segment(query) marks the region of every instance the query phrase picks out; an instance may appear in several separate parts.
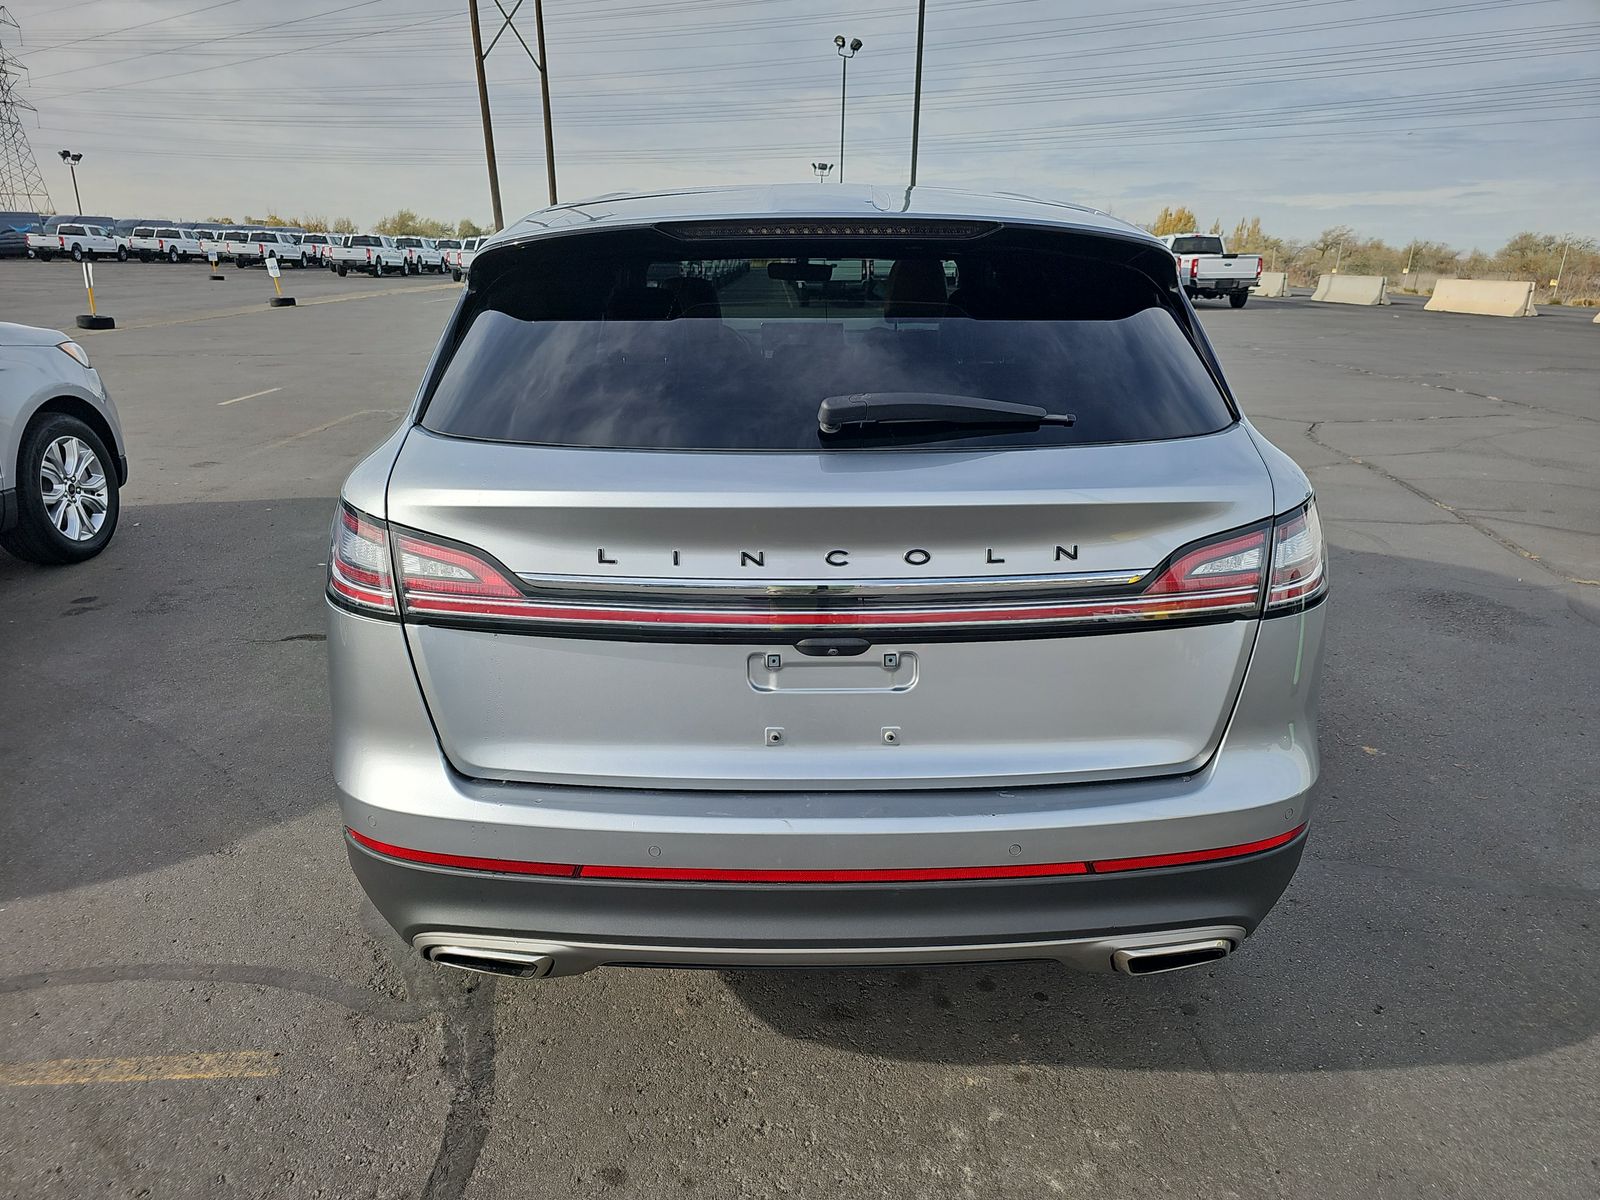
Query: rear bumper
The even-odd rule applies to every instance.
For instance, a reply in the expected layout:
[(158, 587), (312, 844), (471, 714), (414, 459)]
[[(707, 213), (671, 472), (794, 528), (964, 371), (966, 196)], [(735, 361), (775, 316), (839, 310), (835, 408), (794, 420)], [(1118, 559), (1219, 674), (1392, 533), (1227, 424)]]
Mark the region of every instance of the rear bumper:
[(1055, 959), (1083, 969), (1112, 971), (1117, 950), (1147, 942), (1219, 938), (1235, 945), (1255, 929), (1290, 882), (1305, 846), (1304, 833), (1282, 847), (1237, 860), (1103, 876), (923, 884), (687, 884), (539, 878), (420, 866), (374, 853), (346, 838), (351, 864), (364, 889), (402, 936), (422, 949), (477, 943), (539, 954), (549, 959), (548, 974), (571, 974), (601, 965), (806, 966)]
[[(1048, 864), (1175, 854), (1276, 838), (1310, 821), (1317, 768), (1316, 699), (1325, 605), (1262, 621), (1244, 683), (1220, 747), (1202, 769), (1181, 776), (1060, 785), (848, 792), (689, 791), (490, 782), (462, 777), (446, 762), (421, 697), (401, 626), (330, 608), (329, 637), (336, 777), (345, 826), (373, 841), (437, 854), (529, 862), (647, 868), (843, 871)], [(949, 961), (979, 957), (1055, 958), (1093, 967), (1110, 952), (1083, 940), (1224, 926), (1249, 934), (1285, 888), (1303, 849), (1304, 836), (1274, 850), (1219, 862), (1100, 875), (907, 884), (721, 884), (536, 877), (408, 863), (352, 844), (351, 865), (381, 914), (410, 941), (453, 932), (599, 946), (569, 955), (555, 973), (611, 961), (730, 962)]]

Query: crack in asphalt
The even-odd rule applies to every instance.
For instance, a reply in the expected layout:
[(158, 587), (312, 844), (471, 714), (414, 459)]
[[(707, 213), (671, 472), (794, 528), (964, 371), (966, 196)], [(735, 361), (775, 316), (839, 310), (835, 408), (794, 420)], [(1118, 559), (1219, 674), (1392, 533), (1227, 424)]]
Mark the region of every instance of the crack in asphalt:
[(1414, 484), (1362, 457), (1354, 455), (1322, 439), (1318, 433), (1321, 425), (1341, 422), (1313, 421), (1306, 426), (1306, 437), (1320, 448), (1342, 457), (1352, 464), (1362, 466), (1429, 503), (1508, 550), (1527, 560), (1560, 581), (1587, 587), (1600, 587), (1600, 579), (1587, 579), (1568, 575), (1543, 561), (1541, 557), (1461, 510), (1435, 497)]
[(181, 982), (224, 983), (275, 988), (323, 1000), (377, 1021), (408, 1024), (438, 1017), (443, 1046), (439, 1068), (455, 1085), (442, 1127), (436, 1156), (418, 1195), (424, 1200), (459, 1200), (464, 1194), (488, 1136), (495, 1083), (494, 979), (474, 976), (471, 982), (442, 980), (440, 971), (403, 948), (396, 954), (395, 937), (370, 905), (364, 905), (362, 922), (371, 936), (390, 954), (405, 985), (405, 999), (386, 999), (364, 988), (306, 971), (266, 965), (186, 963), (127, 964), (41, 971), (0, 978), (0, 995), (62, 987), (127, 982)]

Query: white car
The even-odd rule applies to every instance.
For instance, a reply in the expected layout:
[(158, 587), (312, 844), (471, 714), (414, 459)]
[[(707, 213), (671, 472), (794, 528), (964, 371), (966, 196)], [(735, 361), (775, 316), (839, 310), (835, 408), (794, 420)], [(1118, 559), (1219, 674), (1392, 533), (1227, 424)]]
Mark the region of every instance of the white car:
[(395, 238), (396, 245), (405, 251), (411, 269), (418, 272), (431, 271), (440, 272), (444, 271), (444, 256), (437, 243), (432, 239), (408, 235)]
[(200, 239), (194, 230), (168, 226), (139, 226), (132, 231), (129, 241), (129, 248), (143, 263), (161, 259), (174, 263), (185, 262), (203, 255)]
[(28, 248), (42, 261), (48, 261), (58, 254), (78, 262), (99, 258), (119, 257), (119, 245), (108, 229), (100, 226), (81, 224), (61, 224), (51, 234), (28, 234)]
[(77, 563), (94, 556), (107, 545), (117, 525), (120, 487), (127, 479), (126, 449), (116, 409), (84, 349), (60, 331), (0, 322), (0, 546), (27, 561), (46, 564)]
[(405, 251), (396, 245), (394, 239), (389, 236), (369, 233), (348, 235), (342, 245), (334, 247), (329, 264), (341, 277), (353, 270), (366, 272), (379, 277), (390, 271), (403, 274), (410, 272)]

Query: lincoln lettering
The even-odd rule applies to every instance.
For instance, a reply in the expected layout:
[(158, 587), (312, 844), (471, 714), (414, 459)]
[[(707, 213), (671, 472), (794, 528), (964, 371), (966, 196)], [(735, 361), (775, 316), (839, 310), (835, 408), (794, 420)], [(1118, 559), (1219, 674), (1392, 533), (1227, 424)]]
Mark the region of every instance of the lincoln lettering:
[[(744, 549), (736, 552), (735, 558), (738, 566), (744, 569), (767, 568), (767, 554), (765, 550)], [(915, 567), (929, 566), (935, 562), (935, 554), (923, 547), (912, 547), (899, 554), (905, 564)], [(851, 566), (852, 551), (846, 548), (835, 548), (819, 553), (823, 563), (834, 568)], [(1075, 543), (1069, 545), (1057, 544), (1053, 546), (1053, 562), (1077, 561), (1079, 557), (1079, 545)], [(977, 558), (986, 565), (1004, 564), (1008, 559), (994, 547), (986, 547), (980, 557), (974, 552), (970, 557)], [(597, 552), (597, 563), (603, 565), (620, 565), (622, 556), (604, 547), (598, 547)], [(682, 550), (672, 550), (670, 554), (672, 567), (682, 567)], [(954, 564), (969, 556), (947, 556), (945, 561)]]

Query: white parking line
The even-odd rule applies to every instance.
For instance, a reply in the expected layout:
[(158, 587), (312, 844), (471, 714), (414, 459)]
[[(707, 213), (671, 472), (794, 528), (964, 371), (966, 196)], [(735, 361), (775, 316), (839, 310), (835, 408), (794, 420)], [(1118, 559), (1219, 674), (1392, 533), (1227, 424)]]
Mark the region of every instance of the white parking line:
[(281, 386), (238, 397), (218, 403), (218, 406), (226, 406), (238, 403), (242, 401), (257, 398), (275, 393), (283, 390)]

